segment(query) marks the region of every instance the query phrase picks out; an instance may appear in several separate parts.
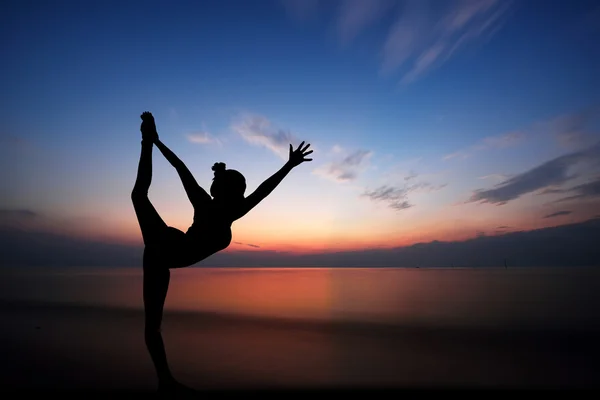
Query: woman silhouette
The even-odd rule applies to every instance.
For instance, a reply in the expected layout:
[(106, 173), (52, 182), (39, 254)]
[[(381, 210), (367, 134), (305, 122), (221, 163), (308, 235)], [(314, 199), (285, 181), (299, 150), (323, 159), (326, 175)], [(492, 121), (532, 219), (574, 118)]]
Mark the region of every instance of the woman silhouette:
[[(232, 239), (231, 228), (232, 223), (246, 214), (270, 193), (293, 168), (310, 159), (306, 158), (312, 151), (307, 151), (309, 144), (304, 147), (303, 141), (295, 151), (290, 143), (289, 160), (282, 168), (264, 182), (250, 196), (244, 197), (246, 185), (244, 176), (237, 171), (226, 169), (225, 163), (217, 163), (212, 167), (214, 178), (210, 190), (210, 195), (201, 187), (181, 160), (159, 140), (153, 116), (147, 111), (141, 115), (142, 122), (141, 127), (142, 136), (141, 153), (136, 181), (131, 196), (133, 204), (141, 230), (145, 247), (143, 257), (143, 294), (145, 313), (145, 341), (156, 369), (160, 391), (184, 387), (174, 379), (169, 369), (160, 330), (164, 304), (168, 289), (171, 268), (183, 268), (196, 263), (228, 247)], [(157, 147), (178, 173), (188, 197), (194, 208), (193, 223), (185, 233), (166, 224), (154, 208), (148, 197), (148, 193), (152, 176), (152, 156), (153, 144)]]

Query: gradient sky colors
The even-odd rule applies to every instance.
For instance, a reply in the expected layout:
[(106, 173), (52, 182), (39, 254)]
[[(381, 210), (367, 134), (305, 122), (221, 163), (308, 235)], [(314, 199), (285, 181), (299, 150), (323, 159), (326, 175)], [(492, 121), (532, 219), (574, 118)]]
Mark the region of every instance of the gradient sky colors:
[[(209, 189), (213, 163), (221, 161), (245, 174), (249, 193), (283, 164), (289, 143), (311, 142), (315, 160), (298, 168), (258, 207), (233, 226), (234, 241), (228, 250), (282, 250), (305, 252), (396, 246), (431, 240), (453, 240), (583, 221), (600, 214), (600, 6), (594, 1), (393, 1), (379, 0), (319, 1), (63, 1), (6, 1), (0, 20), (2, 59), (0, 66), (0, 217), (2, 224), (18, 224), (22, 229), (51, 231), (96, 239), (140, 244), (141, 237), (130, 200), (140, 149), (139, 114), (146, 109), (154, 113), (161, 139), (186, 163), (201, 185)], [(185, 231), (194, 214), (175, 172), (155, 149), (154, 178), (149, 196), (167, 223)]]

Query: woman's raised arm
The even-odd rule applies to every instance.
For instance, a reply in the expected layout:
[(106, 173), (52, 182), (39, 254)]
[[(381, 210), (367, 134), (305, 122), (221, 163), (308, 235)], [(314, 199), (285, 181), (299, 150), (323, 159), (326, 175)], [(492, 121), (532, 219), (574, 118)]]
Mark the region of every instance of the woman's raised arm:
[(287, 174), (295, 167), (306, 161), (311, 161), (313, 160), (305, 157), (313, 152), (312, 150), (306, 151), (311, 144), (307, 144), (303, 149), (304, 140), (295, 151), (290, 143), (289, 155), (289, 159), (284, 166), (260, 185), (254, 192), (244, 199), (241, 209), (236, 212), (234, 219), (239, 219), (247, 213), (272, 192), (280, 183)]
[(169, 162), (177, 171), (189, 199), (193, 205), (197, 205), (203, 202), (210, 201), (211, 199), (210, 195), (200, 186), (198, 184), (186, 165), (163, 143), (157, 138), (156, 138), (154, 142), (157, 147)]
[(159, 149), (164, 156), (177, 171), (179, 175), (187, 195), (190, 201), (193, 205), (197, 205), (200, 203), (211, 200), (211, 198), (205, 190), (198, 185), (194, 177), (182, 161), (165, 145), (159, 140), (154, 118), (150, 112), (144, 112), (141, 117), (143, 121), (141, 129), (143, 135), (151, 140)]

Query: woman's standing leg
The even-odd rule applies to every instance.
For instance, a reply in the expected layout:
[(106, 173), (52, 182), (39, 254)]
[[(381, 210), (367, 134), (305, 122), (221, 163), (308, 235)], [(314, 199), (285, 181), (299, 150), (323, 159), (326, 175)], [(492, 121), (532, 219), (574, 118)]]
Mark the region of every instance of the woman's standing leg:
[(145, 315), (145, 342), (155, 367), (159, 384), (159, 388), (174, 384), (175, 382), (168, 365), (164, 344), (161, 333), (161, 327), (164, 304), (168, 289), (170, 278), (170, 272), (168, 268), (158, 265), (153, 265), (152, 254), (146, 247), (144, 258), (143, 292)]

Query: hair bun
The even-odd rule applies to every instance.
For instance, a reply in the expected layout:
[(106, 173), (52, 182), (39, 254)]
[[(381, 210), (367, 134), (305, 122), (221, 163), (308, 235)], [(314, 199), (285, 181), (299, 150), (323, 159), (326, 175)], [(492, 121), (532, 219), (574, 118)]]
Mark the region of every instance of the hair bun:
[(212, 166), (212, 170), (214, 171), (215, 176), (222, 174), (226, 169), (226, 164), (221, 162), (217, 162)]

